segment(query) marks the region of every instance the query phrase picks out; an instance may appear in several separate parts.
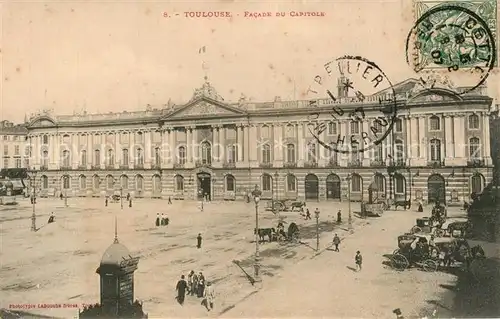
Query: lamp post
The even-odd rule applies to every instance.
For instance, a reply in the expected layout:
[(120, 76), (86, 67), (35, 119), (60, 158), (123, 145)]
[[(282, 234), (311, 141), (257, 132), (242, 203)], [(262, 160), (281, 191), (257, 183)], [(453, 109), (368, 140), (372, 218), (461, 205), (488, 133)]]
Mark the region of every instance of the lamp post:
[(256, 184), (254, 191), (252, 191), (252, 195), (254, 199), (255, 207), (255, 223), (256, 227), (255, 236), (256, 248), (255, 255), (254, 272), (254, 276), (255, 282), (257, 282), (261, 281), (260, 274), (260, 263), (259, 242), (259, 233), (258, 212), (259, 203), (260, 201), (262, 192), (259, 189), (257, 185)]
[[(320, 211), (316, 209), (315, 211), (316, 225), (316, 232), (317, 238), (316, 247), (316, 251), (319, 251), (319, 221)], [(350, 213), (350, 210), (349, 211)]]
[(350, 184), (352, 177), (350, 173), (349, 173), (346, 178), (347, 183), (348, 195), (348, 228), (351, 233), (352, 233), (353, 229), (352, 221), (351, 202), (351, 192), (350, 190), (351, 186), (351, 182)]
[(34, 167), (31, 171), (30, 169), (31, 177), (30, 182), (32, 186), (33, 191), (32, 206), (31, 226), (31, 231), (35, 231), (37, 230), (36, 225), (36, 176), (37, 172), (35, 168)]

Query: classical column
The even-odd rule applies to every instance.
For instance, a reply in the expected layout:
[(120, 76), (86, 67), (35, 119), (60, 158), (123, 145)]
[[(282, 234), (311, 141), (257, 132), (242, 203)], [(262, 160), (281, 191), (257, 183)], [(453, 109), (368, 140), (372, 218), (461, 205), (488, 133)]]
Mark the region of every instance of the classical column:
[(134, 162), (135, 156), (135, 147), (134, 143), (135, 141), (134, 139), (135, 133), (136, 132), (132, 131), (130, 132), (129, 133), (129, 143), (128, 147), (129, 161), (129, 169), (133, 169), (134, 168), (135, 160)]
[(300, 122), (296, 124), (297, 128), (297, 140), (298, 144), (297, 148), (298, 154), (297, 159), (301, 166), (305, 158), (304, 157), (305, 150), (304, 143), (304, 134), (303, 130), (304, 128), (304, 124)]
[(197, 127), (195, 126), (193, 126), (192, 136), (193, 152), (193, 160), (194, 162), (199, 161), (201, 161), (201, 154), (199, 136), (199, 132)]
[(220, 161), (224, 163), (225, 162), (227, 161), (227, 157), (226, 140), (226, 129), (224, 126), (220, 126), (222, 127), (219, 127), (219, 144), (221, 145), (220, 148), (221, 153), (220, 154)]
[(250, 160), (249, 154), (250, 156), (249, 147), (249, 125), (244, 123), (242, 128), (243, 130), (243, 154), (244, 160), (245, 162), (249, 162)]
[(220, 147), (219, 140), (219, 134), (218, 125), (213, 125), (212, 128), (212, 162), (219, 162)]
[(237, 144), (238, 142), (237, 149), (237, 160), (238, 162), (242, 162), (244, 161), (243, 154), (243, 148), (244, 144), (243, 137), (243, 127), (242, 125), (238, 125), (237, 128)]
[(71, 133), (70, 137), (71, 141), (70, 152), (70, 162), (73, 170), (78, 168), (79, 155), (79, 142), (78, 140), (79, 136), (75, 133)]
[(192, 153), (193, 149), (192, 131), (192, 127), (186, 127), (186, 136), (187, 154), (187, 162), (189, 163), (193, 161), (193, 157)]
[(176, 148), (176, 144), (174, 139), (175, 137), (175, 129), (173, 128), (169, 128), (168, 131), (168, 138), (169, 140), (168, 145), (169, 143), (168, 147), (170, 155), (169, 158), (169, 163), (177, 163), (177, 157), (178, 153)]
[(122, 155), (120, 140), (121, 133), (119, 131), (115, 131), (115, 133), (114, 154), (115, 158), (114, 159), (114, 165), (115, 169), (118, 169), (120, 167), (120, 163)]
[(283, 165), (283, 148), (284, 150), (283, 143), (283, 127), (281, 123), (275, 123), (273, 127), (274, 127), (274, 139), (273, 137), (274, 152), (272, 153), (275, 153), (274, 160), (279, 168)]
[(150, 169), (151, 168), (152, 158), (152, 148), (151, 137), (152, 131), (149, 130), (143, 133), (145, 137), (144, 150), (145, 148), (144, 155), (144, 164), (146, 169)]
[(483, 132), (481, 140), (480, 145), (482, 145), (483, 152), (483, 156), (485, 160), (485, 164), (487, 164), (491, 165), (492, 161), (491, 156), (490, 135), (490, 127), (489, 118), (486, 113), (482, 113), (481, 117), (482, 121), (481, 125), (482, 123)]
[(445, 148), (445, 158), (448, 159), (452, 159), (454, 156), (452, 140), (452, 119), (450, 115), (445, 113), (444, 117), (445, 123), (444, 127), (445, 133), (445, 144), (444, 142)]
[(418, 118), (419, 126), (419, 136), (420, 154), (420, 158), (424, 159), (424, 163), (428, 161), (427, 154), (428, 144), (427, 146), (428, 140), (426, 134), (426, 124), (425, 122), (427, 118), (426, 116), (421, 116)]
[(454, 117), (454, 150), (455, 158), (460, 161), (464, 162), (465, 158), (464, 131), (465, 126), (463, 114), (457, 113)]
[(419, 136), (418, 123), (418, 119), (412, 116), (409, 119), (409, 125), (407, 128), (407, 137), (409, 134), (409, 149), (410, 165), (412, 165), (418, 158), (420, 154), (419, 153), (419, 147), (418, 142)]
[(408, 115), (404, 117), (405, 119), (404, 123), (403, 130), (404, 131), (406, 136), (405, 135), (404, 146), (406, 155), (406, 159), (410, 166), (413, 161), (413, 146), (411, 140), (412, 130), (414, 129), (411, 124), (411, 120), (409, 115)]
[(93, 162), (93, 136), (91, 132), (88, 132), (87, 137), (87, 146), (86, 150), (87, 160), (87, 169), (91, 169), (92, 165), (94, 165)]
[(249, 141), (253, 142), (252, 143), (251, 146), (249, 143), (249, 161), (255, 166), (258, 160), (257, 155), (257, 149), (256, 145), (257, 141), (257, 127), (253, 123), (249, 128)]
[(100, 151), (100, 165), (101, 169), (104, 169), (106, 166), (106, 160), (108, 156), (106, 146), (106, 141), (107, 133), (102, 133), (101, 135), (101, 139), (99, 147)]

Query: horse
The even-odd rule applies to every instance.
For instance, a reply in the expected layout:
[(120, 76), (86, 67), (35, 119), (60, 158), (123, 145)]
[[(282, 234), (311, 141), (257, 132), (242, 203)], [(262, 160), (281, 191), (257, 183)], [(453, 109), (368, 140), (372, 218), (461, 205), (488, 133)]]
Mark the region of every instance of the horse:
[(288, 239), (291, 240), (295, 238), (298, 238), (299, 234), (299, 229), (296, 223), (293, 222), (289, 225), (288, 230)]
[(307, 205), (306, 204), (305, 202), (295, 201), (297, 202), (292, 202), (291, 205), (291, 211), (294, 211), (295, 208), (298, 208), (300, 212), (300, 210), (301, 208)]
[[(265, 241), (265, 236), (268, 236), (269, 240), (271, 243), (273, 236), (274, 238), (275, 230), (274, 228), (259, 228), (258, 231), (258, 235), (261, 242)], [(254, 229), (254, 234), (257, 234), (257, 229)]]
[(396, 211), (399, 208), (397, 207), (402, 207), (406, 210), (411, 208), (411, 201), (409, 200), (403, 200), (399, 201), (394, 201), (393, 205), (394, 205)]

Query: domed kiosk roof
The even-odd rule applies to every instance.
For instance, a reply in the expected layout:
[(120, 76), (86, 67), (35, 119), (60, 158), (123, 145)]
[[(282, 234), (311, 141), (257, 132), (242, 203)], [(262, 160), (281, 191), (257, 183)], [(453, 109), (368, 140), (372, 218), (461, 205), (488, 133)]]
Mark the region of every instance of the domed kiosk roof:
[(130, 252), (123, 244), (119, 243), (117, 239), (115, 239), (114, 243), (109, 246), (104, 253), (102, 258), (101, 261), (101, 265), (114, 265), (119, 266), (121, 262), (125, 259), (129, 259), (130, 257)]

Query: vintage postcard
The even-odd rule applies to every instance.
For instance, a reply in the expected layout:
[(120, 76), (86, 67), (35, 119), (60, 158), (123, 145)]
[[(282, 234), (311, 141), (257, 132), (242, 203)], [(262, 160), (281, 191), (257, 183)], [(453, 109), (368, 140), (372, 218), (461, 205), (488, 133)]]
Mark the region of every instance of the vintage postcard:
[(0, 49), (0, 318), (393, 318), (500, 317), (500, 216), (499, 17), (497, 0), (445, 1), (433, 0), (229, 1), (4, 1), (0, 2), (1, 26)]

